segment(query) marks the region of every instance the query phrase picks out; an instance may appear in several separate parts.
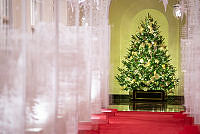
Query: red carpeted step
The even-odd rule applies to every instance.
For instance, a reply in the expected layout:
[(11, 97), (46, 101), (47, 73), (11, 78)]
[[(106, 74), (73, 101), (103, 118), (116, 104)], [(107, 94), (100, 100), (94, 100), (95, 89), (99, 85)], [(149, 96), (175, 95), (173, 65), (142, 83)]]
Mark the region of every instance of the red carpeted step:
[(79, 122), (78, 127), (78, 134), (98, 134), (99, 132), (98, 133), (99, 128), (98, 130), (98, 124), (94, 124), (91, 122)]
[(178, 134), (200, 134), (200, 132), (198, 126), (192, 125), (188, 125), (184, 126), (184, 129)]
[(182, 127), (172, 127), (165, 125), (166, 126), (149, 125), (143, 125), (139, 124), (131, 125), (117, 124), (119, 125), (114, 124), (114, 125), (102, 127), (100, 127), (100, 131), (99, 129), (100, 134), (124, 134), (122, 133), (126, 134), (130, 133), (131, 134), (178, 134), (177, 132), (181, 131), (182, 129)]
[(139, 114), (138, 113), (136, 114), (132, 114), (134, 113), (130, 114), (130, 112), (127, 117), (126, 111), (125, 113), (121, 114), (116, 114), (116, 116), (112, 117), (109, 118), (109, 123), (114, 124), (118, 124), (122, 123), (129, 124), (135, 124), (135, 122), (140, 123), (140, 122), (143, 123), (148, 123), (150, 122), (155, 123), (159, 122), (160, 123), (170, 124), (175, 123), (177, 124), (178, 122), (180, 125), (184, 124), (185, 118), (181, 119), (183, 118), (174, 119), (172, 114), (165, 114), (161, 113), (163, 114), (157, 113), (158, 114), (152, 113), (145, 113), (143, 112)]
[(116, 112), (117, 114), (117, 109), (103, 109), (100, 111), (108, 116), (108, 117), (115, 116)]
[(98, 125), (104, 124), (108, 124), (108, 117), (113, 116), (115, 116), (112, 114), (118, 111), (115, 109), (102, 109), (102, 112), (104, 113), (96, 114), (92, 114), (91, 117), (91, 122), (79, 122), (79, 127), (78, 125), (79, 129), (78, 127), (79, 131), (79, 134), (96, 134), (100, 133), (98, 131)]
[(165, 121), (167, 122), (163, 121), (162, 122), (156, 121), (152, 121), (154, 122), (150, 121), (134, 120), (120, 119), (121, 120), (116, 120), (118, 121), (114, 120), (110, 121), (110, 124), (114, 125), (116, 124), (120, 125), (122, 124), (127, 125), (131, 125), (135, 127), (137, 126), (141, 127), (139, 126), (145, 126), (154, 127), (156, 126), (161, 128), (166, 126), (171, 127), (182, 127), (184, 126), (184, 122), (178, 121)]
[(91, 116), (91, 120), (93, 124), (107, 124), (108, 122), (108, 115), (102, 113), (100, 114), (92, 114)]
[(94, 124), (91, 122), (79, 122), (78, 127), (79, 130), (98, 130), (98, 124)]
[(173, 116), (174, 118), (179, 119), (183, 119), (185, 124), (190, 125), (192, 125), (194, 121), (194, 118), (193, 117), (189, 117), (188, 115), (181, 112), (182, 113), (178, 113)]
[(184, 119), (188, 116), (186, 114), (180, 113), (176, 113), (178, 114), (174, 114), (173, 117), (176, 118), (182, 118)]
[(200, 133), (197, 126), (192, 125), (193, 123), (193, 118), (186, 115), (182, 112), (178, 113), (178, 112), (173, 113), (169, 112), (138, 112), (135, 111), (131, 112), (115, 112), (115, 116), (110, 116), (107, 114), (100, 114), (94, 115), (92, 116), (93, 120), (97, 120), (99, 121), (94, 123), (99, 123), (98, 127), (98, 131), (93, 129), (93, 130), (87, 132), (82, 134), (135, 134), (200, 134)]

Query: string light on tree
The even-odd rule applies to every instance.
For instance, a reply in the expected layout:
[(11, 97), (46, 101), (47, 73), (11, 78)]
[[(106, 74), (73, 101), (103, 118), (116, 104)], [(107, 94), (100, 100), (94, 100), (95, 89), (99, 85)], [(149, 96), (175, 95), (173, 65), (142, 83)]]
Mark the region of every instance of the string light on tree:
[(123, 67), (119, 68), (118, 67), (119, 73), (115, 76), (123, 90), (129, 91), (134, 90), (164, 90), (167, 92), (172, 92), (172, 88), (173, 90), (177, 84), (178, 86), (178, 80), (175, 75), (176, 70), (170, 62), (170, 55), (168, 55), (168, 51), (166, 46), (164, 44), (164, 38), (160, 35), (159, 28), (156, 21), (154, 21), (152, 17), (148, 14), (148, 15), (143, 22), (142, 20), (140, 27), (139, 25), (139, 31), (141, 31), (137, 33), (130, 38), (132, 38), (130, 46), (128, 49), (128, 53), (122, 61), (122, 63)]

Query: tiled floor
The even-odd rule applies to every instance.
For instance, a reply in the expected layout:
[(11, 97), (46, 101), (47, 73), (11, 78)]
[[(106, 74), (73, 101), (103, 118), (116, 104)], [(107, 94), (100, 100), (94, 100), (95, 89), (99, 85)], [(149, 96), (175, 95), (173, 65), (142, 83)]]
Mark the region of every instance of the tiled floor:
[(137, 102), (133, 103), (124, 103), (120, 104), (120, 103), (110, 105), (110, 108), (117, 109), (119, 110), (117, 111), (147, 111), (164, 112), (177, 112), (184, 111), (184, 106), (182, 105), (175, 105), (169, 104), (166, 102)]

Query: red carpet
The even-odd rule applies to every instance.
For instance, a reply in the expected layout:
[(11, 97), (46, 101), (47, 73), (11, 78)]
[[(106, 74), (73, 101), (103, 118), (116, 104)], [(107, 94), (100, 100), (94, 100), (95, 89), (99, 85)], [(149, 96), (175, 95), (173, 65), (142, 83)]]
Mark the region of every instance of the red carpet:
[(199, 127), (195, 125), (193, 125), (193, 118), (189, 117), (186, 115), (180, 112), (181, 113), (175, 112), (138, 112), (134, 111), (118, 112), (115, 110), (105, 111), (105, 109), (104, 109), (102, 114), (98, 114), (92, 115), (92, 121), (89, 123), (81, 124), (79, 127), (79, 134), (200, 134)]

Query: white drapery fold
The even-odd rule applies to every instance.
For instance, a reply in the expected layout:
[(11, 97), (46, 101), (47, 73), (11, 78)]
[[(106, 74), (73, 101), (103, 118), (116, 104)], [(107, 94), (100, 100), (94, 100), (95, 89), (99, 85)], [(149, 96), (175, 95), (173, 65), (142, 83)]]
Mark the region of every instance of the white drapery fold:
[[(28, 1), (24, 0), (20, 0), (21, 4), (25, 6), (20, 6), (15, 2), (2, 6), (5, 11), (9, 10), (10, 14), (5, 14), (4, 22), (0, 24), (0, 103), (0, 133), (5, 134), (29, 134), (33, 132), (40, 132), (44, 134), (55, 134), (59, 133), (72, 134), (77, 134), (78, 128), (78, 122), (85, 121), (90, 121), (90, 115), (101, 112), (101, 108), (108, 108), (109, 60), (109, 40), (110, 28), (108, 24), (108, 15), (110, 0), (66, 0), (46, 0), (42, 1), (34, 0)], [(16, 8), (19, 12), (15, 12)], [(32, 14), (28, 15), (29, 11)]]
[(184, 0), (184, 6), (186, 6), (186, 13), (185, 11), (187, 17), (186, 19), (186, 23), (182, 29), (183, 35), (184, 35), (181, 40), (182, 54), (182, 67), (184, 74), (184, 93), (185, 101), (186, 113), (190, 114), (194, 119), (194, 123), (196, 124), (200, 124), (200, 104), (199, 106), (200, 98), (200, 85), (199, 81), (200, 75), (200, 62), (199, 58), (200, 54), (200, 30), (199, 32), (200, 26), (200, 1), (198, 0), (187, 0), (189, 1)]

